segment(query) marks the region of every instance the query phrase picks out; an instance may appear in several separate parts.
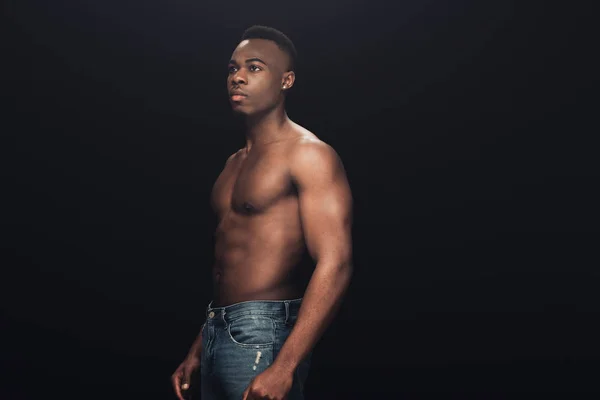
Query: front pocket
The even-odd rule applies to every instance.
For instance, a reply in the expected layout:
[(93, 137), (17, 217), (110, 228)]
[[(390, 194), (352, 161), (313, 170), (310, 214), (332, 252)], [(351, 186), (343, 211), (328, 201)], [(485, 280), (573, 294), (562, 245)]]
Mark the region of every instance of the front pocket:
[(239, 346), (257, 348), (262, 348), (272, 346), (274, 342), (274, 322), (272, 318), (253, 315), (255, 316), (244, 316), (230, 321), (227, 330), (229, 337), (233, 343)]

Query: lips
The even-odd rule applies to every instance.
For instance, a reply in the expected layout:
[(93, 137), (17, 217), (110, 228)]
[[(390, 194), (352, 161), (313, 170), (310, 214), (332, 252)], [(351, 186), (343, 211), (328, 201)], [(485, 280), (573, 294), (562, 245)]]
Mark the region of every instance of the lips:
[(247, 97), (247, 94), (241, 91), (237, 90), (233, 90), (229, 93), (232, 101), (240, 101)]
[(230, 97), (232, 101), (237, 102), (242, 100), (246, 98), (246, 97), (247, 96), (243, 95), (234, 94), (230, 96)]

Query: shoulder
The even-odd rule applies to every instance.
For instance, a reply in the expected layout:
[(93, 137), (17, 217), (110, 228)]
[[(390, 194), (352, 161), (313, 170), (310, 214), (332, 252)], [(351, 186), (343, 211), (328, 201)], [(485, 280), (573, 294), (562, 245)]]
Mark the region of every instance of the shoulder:
[(302, 182), (307, 183), (311, 182), (315, 183), (320, 180), (329, 181), (334, 180), (336, 176), (345, 175), (343, 164), (338, 154), (332, 146), (312, 135), (302, 137), (295, 141), (290, 152), (288, 161), (292, 179), (298, 183)]
[(341, 163), (340, 157), (332, 146), (321, 140), (313, 136), (305, 136), (296, 140), (290, 152), (290, 165), (292, 169), (303, 168), (313, 169), (323, 167), (334, 167)]

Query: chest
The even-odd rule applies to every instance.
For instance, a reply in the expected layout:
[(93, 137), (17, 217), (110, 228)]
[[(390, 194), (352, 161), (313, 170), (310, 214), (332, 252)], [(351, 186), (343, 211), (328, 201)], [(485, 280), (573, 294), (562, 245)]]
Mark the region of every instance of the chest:
[(216, 212), (221, 215), (230, 210), (245, 214), (259, 213), (267, 210), (280, 200), (293, 192), (293, 187), (290, 177), (287, 164), (284, 158), (265, 154), (259, 154), (239, 158), (228, 163), (215, 182), (212, 193), (212, 202)]

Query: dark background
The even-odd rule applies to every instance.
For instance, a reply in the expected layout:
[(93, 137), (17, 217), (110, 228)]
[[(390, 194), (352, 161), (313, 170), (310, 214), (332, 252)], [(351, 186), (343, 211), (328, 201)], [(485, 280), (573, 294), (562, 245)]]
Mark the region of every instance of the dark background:
[(292, 37), (300, 56), (296, 84), (287, 103), (289, 116), (333, 146), (344, 161), (355, 199), (354, 251), (355, 273), (350, 292), (338, 319), (318, 345), (307, 384), (308, 398), (511, 398), (522, 393), (598, 393), (600, 291), (597, 174), (596, 127), (592, 127), (591, 74), (597, 45), (592, 43), (592, 11), (573, 5), (550, 8), (549, 4), (505, 1), (315, 2), (287, 3), (159, 1), (88, 1), (38, 3), (12, 1), (4, 4), (2, 64), (3, 218), (1, 296), (1, 400), (50, 398), (107, 399), (174, 399), (169, 380), (199, 330), (210, 294), (210, 271), (215, 220), (209, 207), (209, 192), (228, 155), (244, 145), (243, 133), (232, 121), (225, 86), (227, 62), (244, 29), (253, 24), (272, 25)]

